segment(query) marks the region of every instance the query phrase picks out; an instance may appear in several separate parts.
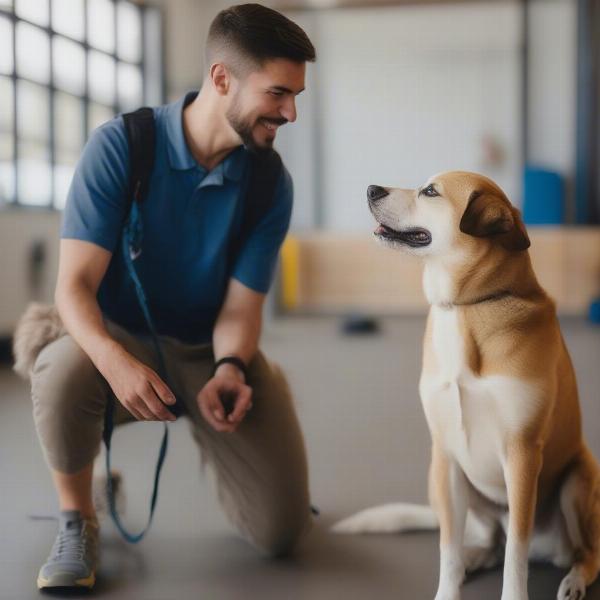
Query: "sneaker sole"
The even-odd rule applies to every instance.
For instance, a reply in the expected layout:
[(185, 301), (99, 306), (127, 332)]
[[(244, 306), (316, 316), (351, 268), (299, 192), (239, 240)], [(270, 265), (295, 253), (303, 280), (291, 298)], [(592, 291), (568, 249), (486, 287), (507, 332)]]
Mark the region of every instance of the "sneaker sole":
[(49, 578), (46, 578), (39, 576), (37, 580), (37, 585), (38, 589), (61, 587), (84, 588), (91, 589), (95, 583), (95, 573), (93, 573), (89, 576), (85, 578), (73, 579), (73, 575), (68, 573), (58, 573)]

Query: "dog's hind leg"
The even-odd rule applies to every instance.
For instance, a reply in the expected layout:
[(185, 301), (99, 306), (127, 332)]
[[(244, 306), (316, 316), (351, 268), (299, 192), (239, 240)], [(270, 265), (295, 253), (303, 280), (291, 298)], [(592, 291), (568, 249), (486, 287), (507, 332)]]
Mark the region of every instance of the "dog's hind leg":
[(504, 548), (499, 521), (491, 515), (470, 508), (467, 514), (464, 542), (463, 558), (466, 572), (470, 573), (482, 569), (488, 569), (497, 565), (502, 561)]
[(565, 520), (567, 531), (574, 550), (574, 563), (570, 571), (560, 584), (557, 600), (581, 600), (585, 595), (587, 587), (596, 579), (600, 566), (600, 468), (588, 448), (584, 446), (561, 488), (560, 499), (560, 507)]

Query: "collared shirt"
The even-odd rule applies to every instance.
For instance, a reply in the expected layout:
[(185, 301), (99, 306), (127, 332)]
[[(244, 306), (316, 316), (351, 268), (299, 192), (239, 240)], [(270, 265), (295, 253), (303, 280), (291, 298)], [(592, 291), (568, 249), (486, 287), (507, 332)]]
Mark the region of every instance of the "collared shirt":
[[(136, 269), (143, 284), (157, 333), (193, 343), (210, 341), (215, 322), (223, 302), (228, 280), (228, 251), (232, 237), (238, 234), (241, 225), (248, 151), (241, 145), (209, 172), (196, 162), (185, 141), (182, 120), (182, 110), (198, 93), (192, 92), (176, 102), (154, 109), (156, 128), (156, 152), (149, 192), (142, 205), (143, 240), (141, 256), (136, 260)], [(74, 174), (63, 218), (61, 237), (89, 241), (113, 253), (98, 293), (99, 306), (107, 317), (133, 332), (143, 332), (147, 330), (121, 251), (122, 226), (129, 204), (126, 197), (129, 163), (127, 141), (122, 118), (116, 117), (97, 129), (86, 144)], [(293, 189), (290, 175), (284, 167), (271, 206), (249, 237), (236, 258), (231, 276), (250, 288), (266, 294), (271, 283), (279, 249), (288, 228), (292, 209)]]

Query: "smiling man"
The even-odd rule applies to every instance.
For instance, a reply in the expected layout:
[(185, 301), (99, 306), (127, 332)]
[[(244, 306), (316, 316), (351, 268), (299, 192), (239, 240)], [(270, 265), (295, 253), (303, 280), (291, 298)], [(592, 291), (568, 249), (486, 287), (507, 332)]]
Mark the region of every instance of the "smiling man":
[[(107, 403), (115, 401), (114, 424), (136, 420), (173, 421), (177, 396), (205, 461), (214, 469), (222, 508), (243, 536), (269, 556), (289, 553), (311, 522), (304, 443), (284, 376), (258, 350), (263, 302), (270, 285), (279, 248), (289, 227), (293, 196), (291, 176), (279, 162), (269, 204), (231, 257), (232, 243), (239, 238), (252, 196), (245, 194), (252, 169), (265, 163), (253, 159), (270, 153), (279, 127), (296, 120), (296, 96), (304, 89), (306, 61), (315, 61), (315, 49), (302, 29), (280, 13), (253, 3), (224, 9), (212, 22), (206, 47), (207, 73), (200, 92), (190, 92), (177, 102), (153, 109), (157, 147), (148, 192), (140, 208), (144, 231), (142, 252), (136, 263), (167, 363), (168, 383), (159, 376), (157, 360), (119, 243), (128, 209), (129, 150), (123, 119), (119, 116), (94, 131), (77, 166), (64, 215), (55, 302), (66, 333), (45, 346), (32, 368), (32, 390), (36, 428), (58, 492), (61, 512), (58, 538), (38, 577), (39, 588), (94, 585), (99, 531), (91, 495), (92, 465), (100, 445)], [(195, 461), (177, 467), (182, 477), (190, 477)], [(225, 392), (232, 399), (229, 413), (221, 401)]]

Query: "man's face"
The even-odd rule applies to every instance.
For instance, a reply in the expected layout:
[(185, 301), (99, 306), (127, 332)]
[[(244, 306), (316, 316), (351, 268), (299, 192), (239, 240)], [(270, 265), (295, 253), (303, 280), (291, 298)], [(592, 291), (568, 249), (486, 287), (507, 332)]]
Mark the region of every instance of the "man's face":
[(278, 127), (296, 120), (295, 98), (304, 89), (305, 79), (305, 63), (298, 63), (285, 59), (275, 59), (265, 63), (260, 70), (251, 72), (242, 80), (232, 79), (232, 99), (226, 114), (229, 123), (249, 149), (255, 151), (268, 150), (272, 148)]

